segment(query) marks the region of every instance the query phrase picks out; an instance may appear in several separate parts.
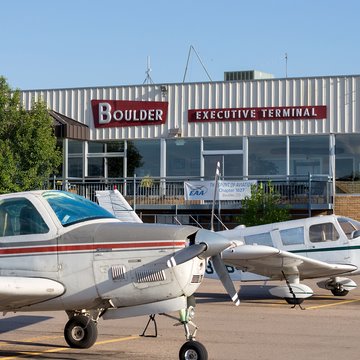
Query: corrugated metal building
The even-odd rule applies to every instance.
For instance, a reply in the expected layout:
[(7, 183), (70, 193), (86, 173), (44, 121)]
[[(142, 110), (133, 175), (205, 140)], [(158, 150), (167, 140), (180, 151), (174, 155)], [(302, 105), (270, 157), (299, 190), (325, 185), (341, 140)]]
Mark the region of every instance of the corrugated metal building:
[[(81, 136), (69, 134), (63, 137), (64, 157), (63, 179), (79, 180), (120, 178), (124, 180), (135, 177), (169, 178), (212, 177), (216, 161), (222, 161), (222, 176), (230, 178), (286, 177), (287, 181), (292, 177), (322, 175), (339, 182), (338, 192), (347, 192), (345, 181), (357, 179), (360, 169), (360, 112), (359, 92), (360, 80), (358, 75), (350, 76), (329, 76), (304, 78), (264, 79), (172, 84), (148, 84), (144, 85), (22, 91), (22, 100), (29, 109), (33, 100), (43, 100), (58, 118), (69, 118), (87, 128)], [(332, 210), (333, 201), (329, 200), (325, 207)], [(334, 180), (329, 189), (335, 189)]]
[[(306, 135), (340, 133), (352, 133), (360, 131), (360, 124), (357, 120), (359, 113), (359, 102), (356, 97), (359, 86), (359, 76), (341, 76), (331, 77), (322, 77), (236, 81), (176, 84), (100, 87), (88, 88), (36, 90), (23, 91), (22, 96), (26, 107), (30, 108), (32, 100), (42, 99), (48, 104), (49, 108), (66, 116), (89, 126), (91, 140), (138, 139), (149, 139), (167, 137), (172, 128), (181, 128), (182, 137), (213, 136), (260, 136), (283, 135)], [(143, 101), (168, 101), (168, 117), (165, 124), (158, 126), (141, 126), (117, 127), (105, 129), (95, 129), (94, 124), (91, 103), (92, 99)], [(283, 121), (267, 119), (263, 121), (246, 121), (191, 123), (187, 121), (187, 110), (193, 109), (244, 108), (299, 106), (313, 106), (322, 105), (326, 106), (328, 116), (326, 120), (291, 120)]]

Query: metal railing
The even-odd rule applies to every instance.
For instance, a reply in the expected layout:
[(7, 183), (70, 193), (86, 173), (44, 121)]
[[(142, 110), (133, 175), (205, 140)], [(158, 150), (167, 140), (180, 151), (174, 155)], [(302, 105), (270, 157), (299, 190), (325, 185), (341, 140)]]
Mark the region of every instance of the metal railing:
[[(125, 197), (130, 204), (134, 207), (146, 205), (163, 206), (162, 205), (200, 205), (212, 202), (209, 201), (197, 200), (185, 200), (184, 193), (184, 182), (188, 181), (211, 180), (209, 179), (194, 177), (178, 178), (168, 177), (164, 178), (156, 177), (134, 177), (130, 178), (113, 179), (95, 178), (78, 179), (74, 178), (64, 179), (51, 179), (49, 187), (71, 191), (95, 201), (95, 192), (98, 190), (112, 189), (117, 188)], [(256, 180), (266, 188), (270, 184), (279, 196), (280, 204), (296, 206), (297, 205), (302, 205), (309, 208), (314, 205), (321, 204), (329, 208), (332, 202), (332, 190), (333, 186), (331, 177), (324, 175), (310, 175), (308, 176), (275, 176), (261, 177), (231, 178), (227, 177), (222, 180)], [(241, 201), (228, 201), (228, 204), (238, 203)]]

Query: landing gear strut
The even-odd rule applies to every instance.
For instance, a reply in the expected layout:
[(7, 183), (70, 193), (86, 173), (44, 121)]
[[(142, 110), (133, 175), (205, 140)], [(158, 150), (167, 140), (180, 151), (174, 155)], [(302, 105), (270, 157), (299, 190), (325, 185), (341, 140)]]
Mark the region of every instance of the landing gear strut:
[[(180, 324), (183, 324), (186, 338), (187, 342), (184, 343), (180, 349), (179, 354), (179, 360), (208, 360), (208, 354), (206, 349), (204, 345), (196, 341), (195, 338), (198, 328), (192, 320), (195, 314), (194, 306), (188, 306), (188, 308), (180, 311)], [(190, 326), (194, 327), (193, 331), (190, 330)]]
[(285, 280), (287, 286), (292, 297), (286, 297), (285, 299), (288, 304), (293, 305), (292, 308), (295, 308), (297, 304), (299, 306), (301, 310), (305, 310), (304, 309), (301, 305), (304, 299), (296, 297), (296, 296), (289, 281), (284, 272), (283, 270), (282, 272), (283, 276)]
[[(194, 300), (188, 297), (188, 308), (180, 310), (179, 314), (179, 318), (173, 316), (168, 314), (164, 313), (160, 314), (179, 321), (174, 326), (183, 326), (185, 331), (185, 336), (187, 341), (181, 346), (179, 353), (179, 360), (208, 360), (208, 354), (206, 349), (204, 345), (197, 341), (195, 339), (198, 328), (192, 320), (195, 314), (194, 308), (195, 304)], [(155, 318), (155, 314), (151, 315), (147, 324), (141, 336), (146, 336), (157, 337), (157, 327)], [(145, 335), (151, 322), (154, 326), (155, 334), (153, 335)], [(192, 327), (193, 329), (189, 328)]]

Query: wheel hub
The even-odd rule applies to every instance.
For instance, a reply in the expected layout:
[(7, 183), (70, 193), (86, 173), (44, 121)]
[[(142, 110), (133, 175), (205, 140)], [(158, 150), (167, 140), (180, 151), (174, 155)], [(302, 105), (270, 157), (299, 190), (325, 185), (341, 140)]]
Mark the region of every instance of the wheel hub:
[(85, 336), (85, 332), (83, 328), (80, 326), (75, 326), (72, 330), (71, 332), (73, 339), (77, 341), (81, 341), (84, 337)]
[(185, 360), (197, 360), (198, 358), (198, 356), (197, 352), (192, 349), (190, 349), (185, 352)]

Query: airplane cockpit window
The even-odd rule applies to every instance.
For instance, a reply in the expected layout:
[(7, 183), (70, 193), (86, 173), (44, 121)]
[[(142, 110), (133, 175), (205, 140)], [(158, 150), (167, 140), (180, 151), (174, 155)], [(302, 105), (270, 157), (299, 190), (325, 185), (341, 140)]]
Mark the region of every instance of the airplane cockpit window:
[(60, 191), (48, 191), (42, 194), (53, 210), (63, 226), (68, 226), (77, 223), (90, 220), (106, 218), (116, 218), (106, 210), (95, 203), (81, 196), (72, 193)]
[(310, 226), (309, 231), (309, 237), (311, 242), (318, 242), (337, 241), (340, 237), (333, 223), (320, 223), (322, 224), (317, 224)]
[(339, 224), (346, 235), (348, 239), (352, 239), (356, 238), (360, 236), (360, 222), (357, 221), (353, 219), (347, 218), (338, 218), (338, 220)]
[(281, 230), (280, 231), (280, 235), (283, 245), (297, 245), (304, 244), (304, 227), (295, 227), (297, 228), (292, 228)]
[(253, 245), (255, 244), (260, 245), (264, 245), (273, 247), (273, 245), (270, 233), (269, 232), (265, 233), (250, 235), (244, 236), (245, 244), (249, 245)]
[(0, 237), (9, 236), (14, 236), (34, 234), (43, 234), (49, 232), (49, 228), (33, 204), (28, 200), (24, 198), (14, 198), (12, 199), (5, 199), (0, 201)]

